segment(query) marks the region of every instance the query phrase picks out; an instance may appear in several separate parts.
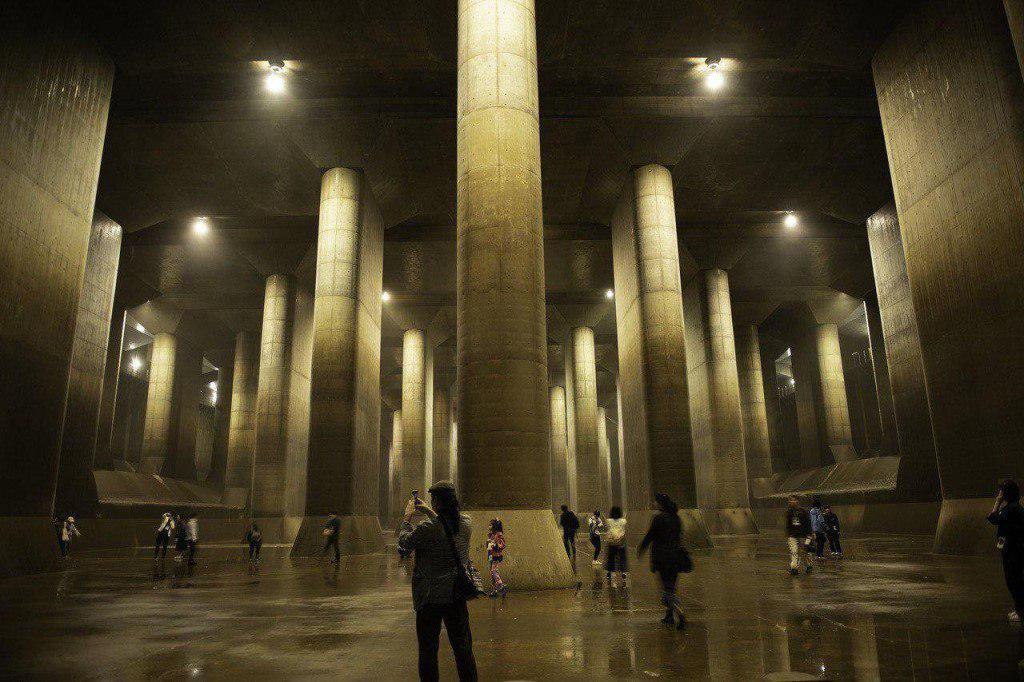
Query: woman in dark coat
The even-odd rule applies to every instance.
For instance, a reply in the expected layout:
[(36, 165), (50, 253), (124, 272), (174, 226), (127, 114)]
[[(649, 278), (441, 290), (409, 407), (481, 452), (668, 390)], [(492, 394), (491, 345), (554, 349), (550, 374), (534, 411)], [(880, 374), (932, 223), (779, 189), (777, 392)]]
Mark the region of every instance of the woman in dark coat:
[(666, 614), (661, 622), (670, 625), (675, 623), (675, 617), (678, 617), (677, 629), (685, 629), (685, 620), (676, 590), (678, 574), (683, 568), (683, 563), (689, 558), (681, 543), (681, 524), (676, 503), (664, 493), (659, 493), (654, 497), (659, 511), (652, 519), (650, 526), (638, 549), (638, 558), (651, 546), (651, 571), (658, 574), (662, 584), (662, 602), (666, 608)]

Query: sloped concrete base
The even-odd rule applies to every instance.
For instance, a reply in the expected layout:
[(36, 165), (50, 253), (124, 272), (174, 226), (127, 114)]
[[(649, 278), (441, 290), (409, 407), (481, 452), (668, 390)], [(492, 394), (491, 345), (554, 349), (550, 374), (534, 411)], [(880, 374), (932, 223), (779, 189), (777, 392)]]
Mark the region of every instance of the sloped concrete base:
[(712, 535), (749, 535), (758, 533), (758, 528), (752, 512), (750, 508), (729, 508), (725, 509), (708, 509), (702, 510), (704, 519)]
[(950, 499), (942, 500), (935, 536), (934, 552), (944, 554), (995, 554), (995, 529), (986, 519), (994, 503), (994, 498), (971, 498), (969, 499)]
[(562, 543), (561, 534), (550, 508), (531, 510), (466, 510), (472, 521), (472, 532), (470, 557), (484, 579), (485, 588), (490, 588), (485, 546), (487, 532), (491, 519), (497, 518), (502, 520), (507, 547), (505, 560), (499, 569), (503, 580), (514, 591), (536, 590), (573, 587), (577, 582)]
[[(358, 516), (348, 515), (339, 517), (341, 524), (339, 543), (341, 553), (345, 555), (369, 554), (384, 551), (384, 540), (379, 520), (376, 516)], [(291, 557), (320, 557), (325, 543), (323, 532), (328, 516), (306, 516), (299, 519), (291, 553)]]

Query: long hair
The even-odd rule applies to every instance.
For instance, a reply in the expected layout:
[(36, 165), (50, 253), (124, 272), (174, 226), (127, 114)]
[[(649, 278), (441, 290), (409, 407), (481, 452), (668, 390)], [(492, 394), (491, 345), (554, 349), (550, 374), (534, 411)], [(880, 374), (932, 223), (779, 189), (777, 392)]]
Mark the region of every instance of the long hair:
[(460, 527), (460, 505), (455, 487), (450, 481), (442, 481), (435, 484), (428, 489), (428, 493), (432, 496), (432, 502), (434, 503), (435, 511), (447, 525), (453, 535), (457, 533)]
[(617, 506), (614, 506), (610, 508), (609, 517), (611, 519), (622, 519), (623, 515), (621, 508)]
[(1013, 479), (1007, 479), (1002, 481), (999, 487), (1002, 492), (1004, 500), (1008, 503), (1020, 502), (1021, 494), (1019, 485)]
[(503, 522), (499, 519), (496, 518), (491, 520), (490, 524), (490, 528), (491, 532), (498, 533), (503, 533)]
[(666, 493), (657, 493), (655, 496), (655, 500), (665, 513), (676, 515), (678, 511), (678, 506)]

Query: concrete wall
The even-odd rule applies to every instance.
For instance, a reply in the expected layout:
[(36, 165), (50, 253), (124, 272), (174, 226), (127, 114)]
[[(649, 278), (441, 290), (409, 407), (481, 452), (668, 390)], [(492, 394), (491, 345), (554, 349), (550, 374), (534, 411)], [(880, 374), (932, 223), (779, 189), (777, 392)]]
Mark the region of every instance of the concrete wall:
[[(878, 52), (872, 61), (912, 299), (917, 319), (944, 501), (988, 497), (1001, 477), (1024, 477), (1024, 401), (1020, 400), (1024, 377), (1024, 291), (1019, 284), (1024, 278), (1024, 84), (1005, 14), (1000, 4), (981, 0), (938, 0), (916, 6)], [(953, 518), (944, 513), (937, 536), (937, 550), (955, 550), (964, 546), (966, 536), (990, 532), (975, 518), (973, 528), (954, 528)]]

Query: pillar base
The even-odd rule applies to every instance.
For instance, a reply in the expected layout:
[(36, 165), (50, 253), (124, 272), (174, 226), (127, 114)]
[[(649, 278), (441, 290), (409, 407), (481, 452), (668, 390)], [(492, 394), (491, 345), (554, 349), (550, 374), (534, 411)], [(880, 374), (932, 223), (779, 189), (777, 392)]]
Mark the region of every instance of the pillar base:
[(749, 507), (737, 508), (709, 509), (702, 510), (704, 519), (712, 535), (743, 535), (758, 534), (759, 531), (752, 512)]
[(933, 551), (939, 554), (956, 554), (977, 555), (995, 552), (994, 528), (986, 519), (987, 514), (992, 510), (993, 498), (942, 499), (935, 536)]
[(577, 583), (563, 545), (560, 531), (550, 509), (511, 510), (463, 510), (472, 519), (472, 536), (470, 544), (470, 558), (482, 575), (485, 588), (490, 589), (485, 547), (486, 535), (491, 519), (497, 518), (502, 520), (507, 547), (505, 559), (500, 568), (501, 578), (514, 591), (520, 591), (575, 587)]
[[(339, 545), (341, 554), (348, 555), (370, 554), (383, 551), (385, 546), (379, 519), (374, 515), (343, 515), (338, 517), (341, 522)], [(291, 552), (291, 557), (319, 557), (323, 551), (326, 539), (322, 533), (329, 516), (307, 516), (301, 518)]]
[[(682, 526), (682, 539), (685, 546), (689, 549), (712, 549), (713, 545), (710, 532), (704, 518), (703, 511), (699, 509), (680, 509), (678, 513)], [(656, 512), (648, 509), (627, 510), (627, 541), (629, 545), (630, 551), (634, 552), (648, 529), (652, 518)]]

